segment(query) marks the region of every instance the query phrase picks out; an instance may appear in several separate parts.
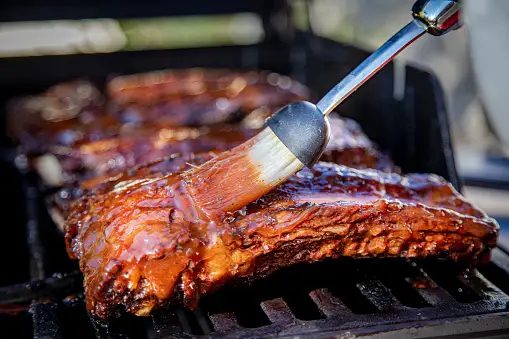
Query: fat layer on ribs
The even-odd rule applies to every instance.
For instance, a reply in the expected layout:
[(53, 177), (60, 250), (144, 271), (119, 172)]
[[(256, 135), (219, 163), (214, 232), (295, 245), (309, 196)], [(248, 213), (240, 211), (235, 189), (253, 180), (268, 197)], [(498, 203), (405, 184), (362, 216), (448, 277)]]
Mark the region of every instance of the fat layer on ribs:
[[(470, 204), (445, 181), (438, 176), (417, 174), (404, 176), (372, 170), (357, 170), (328, 163), (319, 163), (311, 170), (305, 169), (266, 196), (238, 211), (227, 215), (220, 222), (207, 219), (193, 203), (180, 181), (180, 175), (172, 172), (194, 166), (191, 160), (172, 166), (172, 160), (158, 163), (160, 174), (141, 168), (90, 192), (73, 204), (65, 225), (69, 256), (78, 259), (83, 274), (88, 309), (98, 317), (109, 317), (122, 308), (137, 315), (148, 315), (154, 308), (169, 302), (194, 307), (201, 295), (208, 293), (227, 283), (264, 276), (281, 267), (343, 256), (360, 257), (384, 257), (389, 256), (412, 257), (442, 256), (457, 260), (474, 261), (495, 245), (498, 227), (495, 222)], [(207, 160), (205, 156), (194, 158), (198, 163)]]

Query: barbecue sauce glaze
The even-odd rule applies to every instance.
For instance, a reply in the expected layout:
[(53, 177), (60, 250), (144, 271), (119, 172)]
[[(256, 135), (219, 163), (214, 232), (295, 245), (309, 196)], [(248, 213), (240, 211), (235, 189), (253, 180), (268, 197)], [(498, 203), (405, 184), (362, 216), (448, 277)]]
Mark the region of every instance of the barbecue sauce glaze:
[[(303, 170), (279, 187), (248, 206), (213, 220), (203, 213), (187, 193), (180, 174), (164, 172), (154, 176), (126, 179), (101, 192), (90, 192), (73, 205), (66, 223), (66, 236), (70, 255), (79, 259), (84, 278), (88, 309), (98, 317), (109, 317), (121, 308), (138, 315), (148, 315), (153, 308), (169, 302), (195, 307), (200, 296), (230, 282), (262, 277), (281, 267), (301, 262), (309, 262), (342, 256), (365, 257), (393, 256), (410, 257), (445, 256), (455, 260), (475, 261), (477, 257), (495, 245), (497, 230), (496, 223), (464, 200), (448, 183), (435, 175), (412, 175), (404, 177), (372, 170), (357, 171), (343, 166), (320, 163), (311, 170)], [(190, 163), (187, 168), (199, 165)]]

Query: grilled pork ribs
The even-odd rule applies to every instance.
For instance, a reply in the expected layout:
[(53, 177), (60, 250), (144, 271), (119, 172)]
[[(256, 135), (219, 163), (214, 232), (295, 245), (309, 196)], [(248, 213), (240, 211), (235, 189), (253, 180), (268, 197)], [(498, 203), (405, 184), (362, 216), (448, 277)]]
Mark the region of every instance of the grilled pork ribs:
[(373, 170), (357, 170), (329, 163), (319, 163), (311, 170), (303, 170), (272, 192), (242, 209), (215, 221), (207, 219), (194, 204), (179, 181), (178, 172), (206, 160), (211, 154), (188, 158), (184, 162), (171, 159), (140, 168), (130, 174), (124, 173), (120, 181), (114, 179), (91, 191), (72, 204), (65, 228), (69, 254), (78, 260), (83, 273), (88, 309), (98, 317), (109, 317), (121, 308), (138, 315), (146, 315), (155, 307), (171, 302), (194, 306), (200, 297), (229, 282), (264, 276), (281, 267), (343, 256), (360, 257), (384, 257), (391, 256), (412, 257), (445, 256), (454, 260), (474, 260), (496, 244), (497, 224), (466, 201), (444, 180), (434, 175), (401, 175)]
[(228, 123), (238, 123), (250, 128), (259, 128), (266, 118), (276, 110), (290, 102), (307, 99), (308, 91), (304, 86), (288, 77), (269, 72), (257, 71), (205, 70), (197, 69), (174, 71), (163, 71), (116, 77), (106, 84), (106, 97), (91, 83), (86, 81), (77, 81), (60, 84), (52, 87), (42, 94), (19, 99), (12, 102), (9, 111), (9, 125), (10, 135), (20, 143), (23, 152), (28, 155), (39, 155), (60, 147), (71, 147), (84, 143), (124, 134), (130, 134), (136, 128), (145, 124), (157, 124), (161, 127), (198, 126), (206, 126)]

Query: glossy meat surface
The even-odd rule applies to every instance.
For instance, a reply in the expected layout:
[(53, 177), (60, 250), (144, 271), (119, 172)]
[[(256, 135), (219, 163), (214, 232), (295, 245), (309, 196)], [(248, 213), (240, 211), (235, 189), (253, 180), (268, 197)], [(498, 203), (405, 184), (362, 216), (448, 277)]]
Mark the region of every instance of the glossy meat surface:
[(9, 110), (9, 134), (20, 143), (25, 154), (30, 155), (45, 153), (59, 147), (72, 147), (85, 142), (96, 141), (127, 133), (135, 127), (156, 123), (161, 128), (188, 126), (201, 126), (228, 123), (238, 123), (251, 128), (260, 126), (271, 113), (290, 102), (308, 98), (308, 91), (306, 87), (283, 75), (261, 71), (245, 71), (193, 69), (180, 71), (162, 71), (115, 77), (106, 84), (106, 95), (102, 94), (92, 83), (80, 80), (56, 85), (41, 94), (16, 100), (11, 103)]
[[(209, 221), (193, 204), (180, 180), (180, 175), (168, 173), (193, 166), (192, 159), (172, 166), (173, 159), (158, 163), (160, 172), (140, 168), (89, 193), (73, 204), (66, 222), (66, 238), (70, 255), (78, 259), (84, 276), (88, 309), (96, 316), (109, 317), (121, 308), (138, 315), (147, 315), (153, 308), (169, 302), (194, 306), (201, 295), (208, 293), (229, 282), (261, 277), (283, 266), (344, 256), (359, 257), (399, 256), (406, 257), (444, 256), (456, 260), (474, 261), (495, 244), (498, 227), (494, 221), (468, 203), (445, 180), (433, 175), (411, 175), (403, 177), (374, 170), (357, 170), (328, 163), (320, 163), (311, 170), (303, 170), (287, 182), (257, 201), (217, 222)], [(207, 159), (196, 158), (198, 163)]]
[(191, 126), (230, 122), (247, 119), (246, 123), (251, 125), (258, 123), (258, 128), (265, 118), (278, 109), (290, 102), (307, 99), (309, 95), (307, 88), (289, 77), (266, 71), (238, 71), (222, 69), (210, 70), (195, 68), (196, 69), (160, 71), (117, 77), (111, 80), (107, 86), (107, 92), (113, 103), (120, 105), (119, 113), (123, 121), (163, 121), (166, 125), (179, 126)]
[[(237, 125), (219, 125), (206, 127), (161, 127), (157, 125), (148, 125), (130, 130), (124, 130), (123, 135), (91, 142), (81, 143), (72, 147), (58, 147), (52, 148), (50, 153), (36, 160), (35, 166), (44, 179), (52, 174), (58, 174), (57, 178), (45, 180), (48, 184), (52, 179), (51, 185), (58, 186), (92, 178), (100, 179), (114, 176), (131, 167), (152, 162), (178, 152), (183, 155), (216, 150), (227, 150), (236, 146), (254, 136), (258, 130), (242, 128)], [(377, 149), (376, 145), (366, 137), (357, 123), (352, 120), (332, 116), (330, 120), (331, 124), (331, 139), (321, 160), (342, 164), (357, 169), (368, 168), (374, 168), (389, 172), (397, 172), (398, 170), (389, 158)]]
[(50, 214), (54, 221), (62, 231), (64, 222), (70, 212), (70, 205), (85, 194), (101, 194), (112, 190), (118, 184), (124, 181), (140, 180), (183, 171), (191, 166), (196, 166), (215, 157), (217, 152), (212, 152), (196, 153), (174, 154), (143, 165), (136, 166), (114, 176), (100, 176), (80, 181), (79, 185), (70, 185), (61, 189), (56, 193), (47, 198), (47, 206)]
[(78, 142), (90, 141), (112, 136), (117, 134), (119, 126), (117, 117), (105, 114), (105, 98), (92, 83), (80, 80), (56, 85), (41, 94), (13, 100), (8, 107), (8, 128), (10, 136), (21, 144), (22, 152), (28, 155), (46, 153), (50, 147), (59, 146), (71, 146)]
[[(218, 150), (222, 151), (230, 149), (255, 135), (256, 131), (243, 129), (230, 125), (221, 125), (206, 127), (172, 127), (166, 128), (158, 126), (148, 126), (137, 128), (120, 136), (84, 143), (71, 148), (59, 147), (52, 150), (51, 155), (58, 165), (56, 170), (63, 175), (60, 180), (61, 184), (85, 180), (91, 178), (107, 178), (135, 166), (151, 162), (175, 153), (188, 154)], [(38, 162), (38, 168), (40, 172), (44, 170)]]

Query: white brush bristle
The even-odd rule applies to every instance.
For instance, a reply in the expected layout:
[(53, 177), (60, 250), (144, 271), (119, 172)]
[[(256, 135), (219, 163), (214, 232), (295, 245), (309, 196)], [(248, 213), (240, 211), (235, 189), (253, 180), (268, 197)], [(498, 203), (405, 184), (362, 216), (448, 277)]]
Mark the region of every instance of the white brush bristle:
[(256, 136), (256, 142), (249, 151), (249, 156), (254, 164), (260, 169), (260, 179), (264, 181), (268, 186), (275, 186), (283, 182), (298, 171), (304, 167), (304, 165), (280, 140), (268, 126)]

